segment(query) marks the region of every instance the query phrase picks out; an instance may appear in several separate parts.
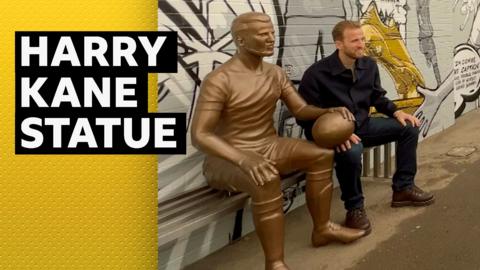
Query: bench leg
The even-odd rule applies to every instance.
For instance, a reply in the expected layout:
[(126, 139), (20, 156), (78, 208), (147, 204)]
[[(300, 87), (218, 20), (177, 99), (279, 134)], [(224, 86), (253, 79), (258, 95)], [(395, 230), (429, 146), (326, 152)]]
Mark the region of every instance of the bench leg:
[(312, 236), (312, 244), (317, 247), (325, 245), (332, 241), (339, 241), (345, 243), (351, 242), (365, 235), (365, 231), (343, 227), (330, 221), (330, 210), (333, 186), (332, 179), (332, 170), (330, 169), (314, 172), (307, 172), (306, 177), (306, 196), (307, 206), (312, 218), (314, 225)]
[(283, 196), (278, 197), (268, 201), (258, 202), (252, 202), (252, 208), (253, 218), (257, 234), (262, 245), (265, 255), (265, 270), (277, 269), (280, 270), (289, 269), (283, 261), (284, 257), (284, 215), (282, 205), (283, 207)]

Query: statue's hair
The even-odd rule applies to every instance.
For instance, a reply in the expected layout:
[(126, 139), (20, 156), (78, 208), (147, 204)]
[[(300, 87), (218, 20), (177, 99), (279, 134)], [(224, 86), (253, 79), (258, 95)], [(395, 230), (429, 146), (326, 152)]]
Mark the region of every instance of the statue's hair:
[(271, 22), (270, 18), (267, 14), (258, 12), (247, 12), (249, 13), (244, 13), (236, 17), (233, 21), (231, 27), (231, 33), (234, 41), (235, 41), (238, 35), (249, 28), (249, 24), (255, 22)]
[(344, 37), (343, 36), (345, 29), (356, 29), (361, 28), (361, 26), (359, 22), (347, 20), (343, 20), (345, 21), (341, 21), (335, 25), (332, 31), (332, 36), (334, 41), (342, 41)]

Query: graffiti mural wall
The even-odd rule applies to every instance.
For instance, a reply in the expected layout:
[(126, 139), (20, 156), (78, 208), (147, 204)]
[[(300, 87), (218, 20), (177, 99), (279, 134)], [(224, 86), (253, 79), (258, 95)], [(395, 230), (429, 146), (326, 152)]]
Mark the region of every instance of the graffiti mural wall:
[(455, 1), (453, 8), (455, 19), (454, 27), (455, 39), (462, 43), (455, 44), (453, 64), (453, 83), (454, 93), (455, 115), (457, 117), (464, 113), (476, 108), (478, 105), (477, 101), (480, 93), (479, 89), (480, 83), (480, 59), (478, 51), (480, 48), (480, 17), (478, 13), (478, 9), (480, 1), (476, 0)]
[[(417, 116), (421, 121), (421, 139), (425, 138), (454, 124), (455, 118), (478, 107), (480, 80), (480, 16), (478, 12), (479, 0), (290, 0), (158, 0), (158, 30), (163, 31), (178, 31), (179, 58), (178, 74), (158, 74), (158, 112), (187, 112), (187, 130), (188, 130), (201, 82), (205, 75), (230, 58), (235, 52), (229, 29), (230, 23), (236, 15), (249, 11), (260, 11), (270, 15), (275, 26), (276, 39), (274, 55), (265, 60), (280, 66), (285, 70), (294, 84), (298, 84), (305, 70), (316, 61), (332, 53), (335, 49), (331, 34), (332, 28), (338, 21), (348, 19), (360, 21), (367, 40), (367, 54), (376, 59), (379, 65), (383, 87), (388, 91), (387, 96), (395, 101), (399, 107)], [(203, 157), (191, 144), (188, 133), (187, 154), (180, 156), (159, 156), (158, 167), (159, 188), (158, 193), (159, 202), (179, 193), (205, 185), (201, 170)], [(279, 131), (284, 136), (302, 136), (302, 131), (280, 103), (275, 116)]]

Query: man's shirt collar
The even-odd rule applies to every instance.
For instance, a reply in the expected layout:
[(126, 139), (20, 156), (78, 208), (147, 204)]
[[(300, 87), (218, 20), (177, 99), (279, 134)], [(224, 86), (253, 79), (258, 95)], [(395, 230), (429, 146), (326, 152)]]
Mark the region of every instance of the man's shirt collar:
[[(342, 63), (338, 55), (338, 48), (334, 53), (329, 56), (328, 55), (328, 60), (330, 71), (332, 75), (336, 75), (340, 74), (346, 70), (346, 68)], [(355, 61), (355, 69), (367, 69), (367, 65), (364, 57), (360, 58)]]

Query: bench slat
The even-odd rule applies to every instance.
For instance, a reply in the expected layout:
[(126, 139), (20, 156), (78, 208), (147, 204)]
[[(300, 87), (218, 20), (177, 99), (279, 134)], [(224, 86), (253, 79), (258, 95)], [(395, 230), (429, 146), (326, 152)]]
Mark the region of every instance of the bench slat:
[(239, 193), (225, 200), (215, 203), (216, 207), (208, 209), (203, 208), (202, 210), (197, 212), (196, 215), (190, 215), (187, 222), (163, 224), (164, 225), (159, 227), (159, 238), (158, 242), (159, 246), (167, 243), (181, 236), (189, 233), (218, 219), (223, 216), (238, 210), (244, 207), (245, 203), (248, 198), (248, 194), (244, 193)]
[(231, 198), (225, 196), (225, 193), (221, 192), (217, 192), (214, 197), (213, 197), (208, 201), (201, 204), (195, 204), (190, 206), (192, 207), (178, 211), (177, 211), (168, 217), (163, 219), (159, 219), (160, 228), (167, 226), (171, 224), (179, 224), (185, 221), (189, 222), (188, 221), (191, 217), (199, 214), (205, 211), (214, 211), (218, 204), (222, 202), (228, 202)]
[(214, 199), (215, 196), (218, 196), (219, 191), (212, 189), (207, 190), (203, 190), (197, 194), (193, 194), (192, 196), (184, 198), (179, 203), (173, 203), (159, 207), (158, 212), (158, 218), (161, 219), (165, 218), (172, 214), (183, 210), (199, 204), (202, 202)]
[(158, 208), (160, 209), (169, 205), (176, 204), (177, 204), (185, 199), (200, 193), (207, 192), (212, 189), (212, 188), (208, 186), (204, 186), (193, 190), (189, 191), (179, 194), (178, 195), (174, 197), (158, 203)]
[(170, 220), (175, 220), (179, 216), (183, 216), (190, 212), (193, 214), (204, 208), (208, 208), (212, 206), (209, 204), (215, 204), (215, 203), (223, 200), (226, 196), (224, 192), (216, 191), (200, 198), (197, 198), (175, 208), (168, 211), (163, 212), (159, 212), (158, 218), (160, 223), (170, 222)]

